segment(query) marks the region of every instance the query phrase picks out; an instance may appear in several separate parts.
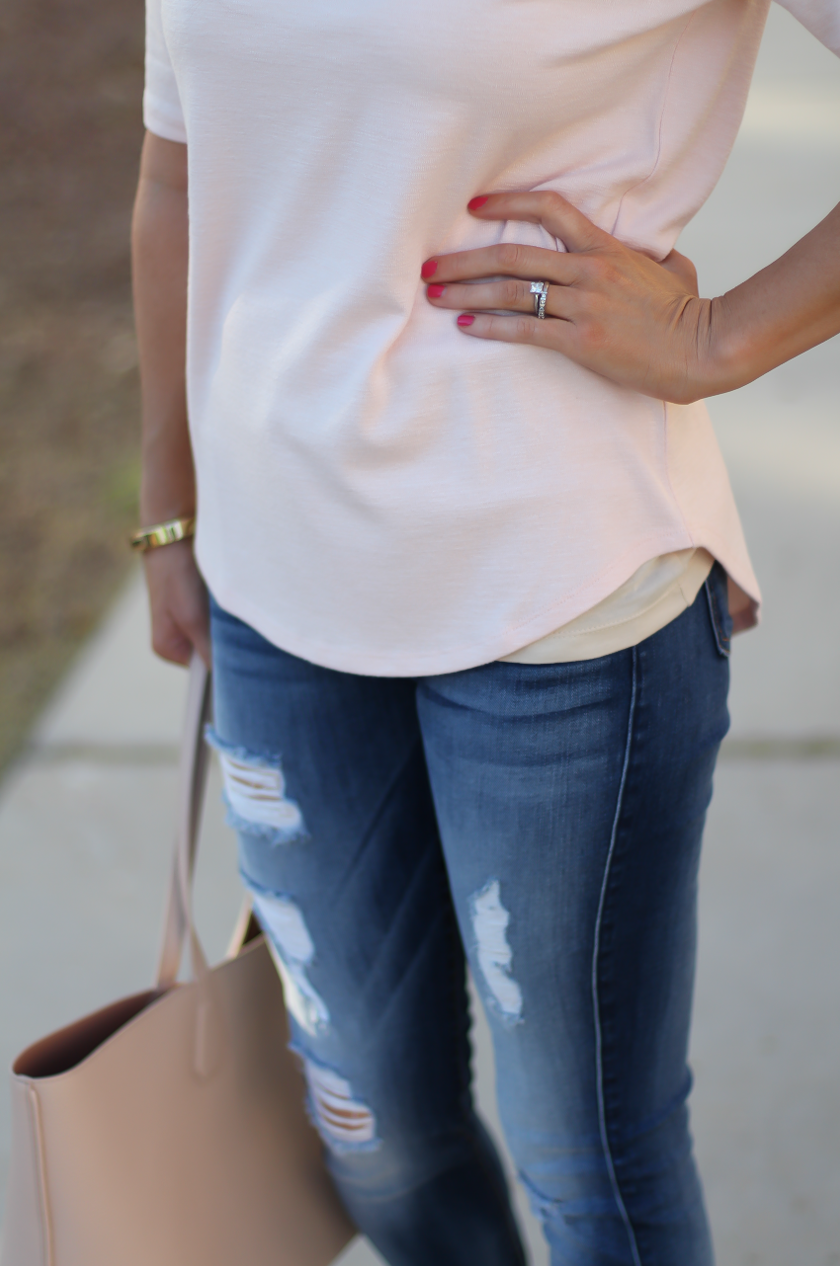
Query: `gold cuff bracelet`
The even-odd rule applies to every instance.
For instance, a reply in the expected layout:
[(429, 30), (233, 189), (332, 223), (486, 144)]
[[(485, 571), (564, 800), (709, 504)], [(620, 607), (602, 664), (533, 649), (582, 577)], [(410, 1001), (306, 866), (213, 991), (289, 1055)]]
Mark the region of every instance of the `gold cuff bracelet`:
[(150, 550), (192, 537), (195, 532), (195, 516), (171, 520), (137, 531), (130, 539), (130, 545), (133, 551), (144, 553)]

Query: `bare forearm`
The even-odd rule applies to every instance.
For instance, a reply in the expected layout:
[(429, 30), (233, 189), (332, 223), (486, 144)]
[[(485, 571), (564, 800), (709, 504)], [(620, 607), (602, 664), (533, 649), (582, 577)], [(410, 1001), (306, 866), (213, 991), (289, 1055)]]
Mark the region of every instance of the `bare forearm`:
[[(143, 406), (143, 467), (140, 515), (146, 525), (188, 515), (195, 509), (195, 480), (187, 420), (185, 374), (188, 238), (186, 147), (146, 134), (132, 228), (135, 312), (139, 347)], [(211, 656), (206, 589), (196, 567), (190, 539), (151, 550), (144, 557), (150, 603), (153, 649), (164, 659), (185, 665), (195, 650), (209, 666)]]
[(826, 218), (779, 259), (737, 287), (711, 302), (710, 321), (711, 371), (708, 394), (716, 394), (737, 388), (840, 332), (840, 204)]
[(187, 423), (185, 369), (188, 244), (186, 147), (148, 134), (144, 145), (132, 229), (132, 246), (135, 311), (141, 371), (143, 428), (143, 468), (141, 490), (141, 518), (149, 523), (192, 513), (195, 503), (195, 482)]

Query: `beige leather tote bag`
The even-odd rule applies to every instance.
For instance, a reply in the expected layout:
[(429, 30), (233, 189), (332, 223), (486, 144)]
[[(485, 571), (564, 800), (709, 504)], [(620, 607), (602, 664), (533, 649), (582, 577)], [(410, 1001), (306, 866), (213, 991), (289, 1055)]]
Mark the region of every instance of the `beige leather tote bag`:
[[(191, 911), (191, 883), (207, 757), (201, 731), (209, 708), (209, 675), (197, 659), (192, 665), (181, 773), (181, 812), (158, 978), (153, 990), (122, 999), (27, 1048), (12, 1065), (13, 1139), (2, 1264), (6, 1266), (327, 1266), (354, 1234), (323, 1167), (321, 1145), (304, 1112), (302, 1078), (288, 1048), (282, 989), (263, 938), (247, 916), (226, 961), (209, 971), (195, 933)], [(190, 943), (193, 980), (183, 985), (176, 982), (184, 940)]]

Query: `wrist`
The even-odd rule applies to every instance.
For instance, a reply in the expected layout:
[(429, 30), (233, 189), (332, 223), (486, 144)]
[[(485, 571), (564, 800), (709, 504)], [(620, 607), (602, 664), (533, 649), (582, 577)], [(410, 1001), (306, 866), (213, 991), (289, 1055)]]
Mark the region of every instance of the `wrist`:
[(758, 362), (758, 349), (745, 314), (738, 312), (730, 293), (708, 300), (708, 329), (705, 360), (705, 394), (710, 396), (734, 390), (750, 382), (765, 371)]
[(195, 517), (196, 495), (194, 482), (191, 478), (183, 479), (173, 478), (171, 474), (161, 477), (150, 477), (147, 471), (143, 473), (138, 506), (140, 525), (144, 527), (173, 520)]
[(150, 498), (145, 498), (141, 495), (139, 503), (139, 525), (144, 528), (167, 522), (178, 520), (195, 519), (195, 497), (188, 497), (178, 498), (174, 496), (166, 500), (160, 497)]
[(666, 399), (676, 404), (688, 405), (728, 389), (721, 385), (726, 375), (726, 357), (720, 335), (718, 313), (713, 309), (717, 301), (695, 296), (683, 308), (683, 356), (678, 374)]

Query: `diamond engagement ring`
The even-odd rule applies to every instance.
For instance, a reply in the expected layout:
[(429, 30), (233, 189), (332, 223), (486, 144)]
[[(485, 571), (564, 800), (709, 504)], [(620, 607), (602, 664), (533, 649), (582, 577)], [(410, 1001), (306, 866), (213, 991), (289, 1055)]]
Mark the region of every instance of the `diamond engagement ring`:
[(534, 297), (534, 308), (535, 316), (540, 320), (545, 319), (545, 311), (549, 287), (549, 283), (544, 281), (531, 282), (530, 288), (530, 292)]

